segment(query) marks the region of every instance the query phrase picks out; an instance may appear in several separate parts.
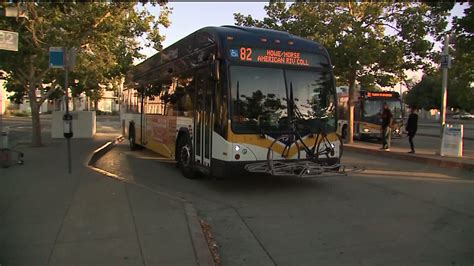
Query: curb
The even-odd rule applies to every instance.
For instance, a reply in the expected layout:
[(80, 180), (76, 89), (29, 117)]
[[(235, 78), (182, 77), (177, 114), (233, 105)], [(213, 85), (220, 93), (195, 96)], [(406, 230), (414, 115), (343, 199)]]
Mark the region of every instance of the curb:
[(122, 142), (124, 138), (121, 134), (120, 136), (116, 137), (115, 140), (110, 141), (106, 143), (100, 147), (95, 150), (94, 151), (90, 157), (87, 164), (88, 166), (92, 166), (103, 156), (109, 151), (118, 143)]
[(189, 232), (195, 253), (197, 264), (201, 266), (215, 266), (214, 260), (203, 232), (202, 229), (197, 212), (193, 204), (185, 200), (185, 199), (174, 196), (167, 193), (155, 190), (134, 182), (129, 181), (117, 175), (95, 167), (95, 163), (103, 156), (112, 149), (119, 143), (124, 140), (123, 136), (121, 135), (113, 140), (106, 143), (94, 151), (89, 158), (87, 165), (89, 168), (106, 176), (131, 185), (137, 186), (175, 201), (181, 202), (183, 205)]
[(210, 266), (215, 265), (213, 258), (210, 251), (209, 246), (202, 230), (202, 229), (197, 212), (192, 203), (186, 202), (184, 204), (185, 212), (188, 223), (188, 227), (191, 237), (193, 244), (198, 265), (203, 266)]
[(366, 153), (378, 155), (381, 155), (395, 159), (408, 160), (421, 163), (425, 163), (430, 165), (434, 165), (446, 168), (456, 168), (470, 171), (474, 171), (474, 164), (469, 164), (461, 162), (452, 161), (448, 161), (435, 158), (430, 158), (413, 155), (400, 153), (396, 152), (389, 152), (376, 150), (367, 148), (350, 146), (346, 144), (343, 148), (352, 151), (362, 153)]

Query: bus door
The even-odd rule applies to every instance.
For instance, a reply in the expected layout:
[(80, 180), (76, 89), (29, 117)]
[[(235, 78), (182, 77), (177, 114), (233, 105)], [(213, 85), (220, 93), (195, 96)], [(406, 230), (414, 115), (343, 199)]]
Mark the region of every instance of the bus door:
[(209, 70), (207, 67), (199, 69), (196, 74), (196, 102), (194, 116), (194, 145), (195, 161), (197, 165), (209, 167), (210, 165), (211, 152), (212, 124), (212, 100), (213, 90), (211, 85), (212, 83), (209, 77)]

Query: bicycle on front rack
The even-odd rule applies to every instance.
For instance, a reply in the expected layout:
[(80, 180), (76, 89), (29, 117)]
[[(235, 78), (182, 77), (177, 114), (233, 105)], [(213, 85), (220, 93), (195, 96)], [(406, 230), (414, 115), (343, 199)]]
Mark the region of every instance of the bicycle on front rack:
[(340, 161), (343, 150), (343, 144), (340, 136), (336, 134), (327, 134), (324, 129), (320, 129), (315, 133), (309, 133), (303, 138), (297, 129), (299, 128), (297, 120), (293, 120), (290, 124), (290, 132), (275, 138), (268, 149), (267, 156), (267, 172), (273, 175), (295, 175), (301, 177), (309, 177), (318, 176), (325, 172), (338, 172), (340, 167)]
[[(333, 124), (335, 118), (331, 115), (332, 111), (331, 107), (325, 108), (319, 108), (316, 106), (306, 106), (300, 103), (296, 104), (298, 100), (293, 97), (293, 90), (291, 82), (290, 84), (288, 106), (288, 123), (282, 121), (278, 122), (289, 130), (284, 134), (274, 138), (267, 150), (267, 157), (265, 162), (256, 162), (245, 165), (245, 169), (250, 172), (257, 173), (266, 173), (275, 176), (283, 176), (316, 177), (325, 174), (347, 174), (346, 170), (355, 171), (361, 168), (355, 167), (348, 169), (341, 164), (341, 158), (343, 151), (343, 143), (340, 136), (335, 132)], [(313, 111), (304, 114), (300, 111), (298, 105)], [(268, 139), (268, 134), (261, 133)]]

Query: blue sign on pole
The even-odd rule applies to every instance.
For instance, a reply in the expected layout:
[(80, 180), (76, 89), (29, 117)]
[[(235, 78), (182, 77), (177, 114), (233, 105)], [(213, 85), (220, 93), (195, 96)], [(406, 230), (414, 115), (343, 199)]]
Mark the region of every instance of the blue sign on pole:
[(64, 48), (62, 47), (50, 47), (49, 52), (49, 64), (50, 68), (64, 68)]

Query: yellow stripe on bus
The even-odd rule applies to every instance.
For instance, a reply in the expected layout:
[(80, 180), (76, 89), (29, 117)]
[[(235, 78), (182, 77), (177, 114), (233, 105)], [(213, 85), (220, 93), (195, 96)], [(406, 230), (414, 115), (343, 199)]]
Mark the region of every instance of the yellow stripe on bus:
[[(274, 140), (275, 139), (268, 139), (267, 137), (263, 138), (257, 134), (235, 134), (232, 130), (230, 124), (228, 127), (228, 142), (243, 144), (243, 145), (248, 144), (264, 148), (269, 148)], [(304, 144), (310, 148), (314, 146), (316, 135), (317, 134), (313, 134), (313, 137), (306, 136), (302, 137)], [(273, 151), (282, 154), (285, 147), (284, 143), (277, 143), (277, 146), (272, 147)], [(296, 145), (292, 145), (288, 153), (288, 157), (294, 157), (297, 153), (297, 149)], [(327, 135), (328, 140), (332, 142), (337, 141), (339, 136), (334, 132)], [(300, 144), (300, 150), (304, 149)], [(319, 138), (318, 142), (322, 140)]]

